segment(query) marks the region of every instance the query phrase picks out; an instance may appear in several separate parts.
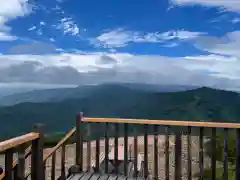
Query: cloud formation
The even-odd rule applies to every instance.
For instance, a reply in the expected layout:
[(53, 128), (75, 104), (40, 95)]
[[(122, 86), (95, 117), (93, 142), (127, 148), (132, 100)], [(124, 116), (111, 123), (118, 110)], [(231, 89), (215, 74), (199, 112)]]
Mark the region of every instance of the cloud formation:
[(188, 40), (193, 39), (205, 33), (195, 32), (191, 32), (183, 30), (175, 31), (170, 31), (161, 33), (159, 32), (144, 33), (135, 31), (130, 31), (119, 28), (117, 29), (105, 32), (100, 35), (94, 39), (91, 39), (91, 43), (95, 45), (96, 46), (101, 46), (107, 48), (114, 48), (127, 46), (130, 43), (161, 43), (172, 40)]
[(128, 82), (160, 84), (198, 85), (229, 89), (240, 89), (240, 62), (235, 59), (227, 60), (227, 57), (224, 61), (221, 56), (181, 57), (183, 58), (172, 58), (161, 56), (155, 56), (124, 54), (117, 53), (113, 54), (91, 53), (93, 54), (72, 54), (50, 55), (41, 56), (39, 55), (15, 55), (1, 56), (0, 59), (1, 63), (0, 68), (0, 82), (12, 82), (54, 84), (74, 84), (78, 85), (83, 84), (94, 84), (106, 82)]
[(78, 36), (80, 32), (80, 31), (77, 25), (73, 20), (72, 18), (68, 18), (64, 17), (66, 18), (62, 18), (58, 24), (53, 26), (57, 28), (56, 29), (62, 30), (64, 34), (68, 34), (74, 36)]
[(187, 5), (199, 5), (211, 7), (218, 7), (224, 9), (228, 11), (231, 11), (240, 13), (240, 1), (236, 0), (170, 0), (170, 2), (174, 5), (180, 6)]
[(240, 31), (232, 31), (234, 32), (230, 32), (221, 37), (207, 36), (203, 36), (196, 39), (195, 44), (196, 47), (202, 50), (209, 52), (209, 53), (220, 54), (224, 56), (234, 56), (240, 59), (240, 53), (239, 49), (240, 45)]
[(11, 32), (11, 26), (10, 28), (7, 24), (10, 20), (30, 14), (32, 11), (32, 7), (28, 2), (28, 0), (6, 0), (8, 1), (2, 0), (4, 1), (0, 1), (0, 41), (8, 41), (15, 40), (18, 38), (15, 36), (11, 35), (10, 30)]

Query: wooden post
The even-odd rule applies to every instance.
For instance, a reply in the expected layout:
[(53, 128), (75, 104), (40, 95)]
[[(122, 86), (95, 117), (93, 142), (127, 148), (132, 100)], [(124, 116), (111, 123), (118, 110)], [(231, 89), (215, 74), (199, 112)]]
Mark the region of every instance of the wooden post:
[(65, 155), (66, 151), (66, 145), (64, 144), (62, 145), (61, 158), (61, 180), (65, 180), (66, 179), (65, 166), (65, 159), (66, 153)]
[(83, 142), (81, 130), (81, 126), (82, 122), (81, 122), (83, 115), (82, 111), (81, 113), (78, 113), (76, 117), (76, 137), (75, 135), (76, 141), (76, 164), (78, 167), (80, 172), (81, 170), (82, 172), (82, 164), (83, 160), (82, 156), (83, 150)]
[(40, 136), (39, 138), (32, 141), (32, 148), (31, 165), (31, 179), (38, 180), (44, 180), (45, 178), (44, 164), (43, 159), (43, 150), (44, 146), (43, 137), (44, 139), (43, 132), (43, 124), (36, 124), (34, 127), (35, 132), (37, 132), (41, 135)]
[(11, 148), (12, 149), (8, 149), (5, 154), (5, 172), (6, 174), (5, 179), (8, 180), (12, 180), (13, 178), (13, 170), (12, 166), (13, 160), (13, 149)]

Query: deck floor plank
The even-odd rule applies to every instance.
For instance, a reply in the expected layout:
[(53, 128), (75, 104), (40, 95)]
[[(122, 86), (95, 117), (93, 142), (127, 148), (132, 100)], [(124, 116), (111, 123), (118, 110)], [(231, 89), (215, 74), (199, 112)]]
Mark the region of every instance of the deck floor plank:
[(83, 175), (85, 176), (83, 176), (78, 180), (90, 180), (90, 179), (93, 175), (93, 173), (91, 172), (87, 172)]
[(77, 174), (76, 174), (69, 177), (68, 180), (78, 180), (82, 177), (84, 176), (85, 172)]
[(103, 175), (101, 175), (98, 180), (108, 180), (109, 175), (105, 174)]
[(88, 172), (84, 172), (86, 173), (80, 173), (70, 177), (70, 178), (67, 179), (70, 180), (145, 180), (145, 178), (141, 177), (133, 178), (129, 178), (125, 176), (120, 175), (118, 176), (119, 175), (107, 174), (103, 174)]
[(127, 177), (123, 176), (118, 176), (117, 180), (127, 180)]
[(117, 180), (118, 176), (116, 175), (109, 175), (108, 180)]
[(100, 179), (101, 175), (99, 174), (95, 174), (97, 173), (93, 174), (91, 178), (89, 179), (92, 180), (96, 180)]

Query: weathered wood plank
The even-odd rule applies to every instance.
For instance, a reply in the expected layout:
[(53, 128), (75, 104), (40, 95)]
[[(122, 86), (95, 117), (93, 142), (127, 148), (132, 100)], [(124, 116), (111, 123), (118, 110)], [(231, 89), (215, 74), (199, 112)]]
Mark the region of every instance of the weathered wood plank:
[(36, 139), (39, 138), (39, 133), (31, 132), (33, 133), (30, 133), (20, 136), (14, 138), (1, 142), (0, 143), (0, 152), (3, 152), (7, 150), (18, 146), (31, 141)]
[(236, 129), (240, 129), (240, 124), (238, 123), (224, 123), (214, 122), (204, 121), (200, 122), (194, 121), (189, 121), (171, 120), (158, 120), (140, 119), (133, 119), (115, 118), (95, 118), (85, 117), (81, 120), (84, 122), (88, 122), (97, 123), (95, 122), (104, 123), (120, 123), (125, 124), (123, 123), (134, 124), (141, 124), (156, 125), (180, 126), (189, 127), (187, 126), (196, 127), (204, 127), (221, 128)]
[(92, 175), (90, 179), (91, 180), (98, 180), (99, 179), (101, 175), (96, 173)]
[(80, 180), (81, 178), (82, 177), (83, 177), (85, 173), (84, 172), (82, 173), (76, 174), (69, 177), (68, 180)]
[(102, 174), (98, 180), (107, 180), (109, 176), (105, 174), (103, 176)]
[(115, 180), (119, 177), (116, 175), (110, 175), (108, 178), (108, 180)]
[(128, 178), (125, 176), (118, 176), (117, 180), (126, 180)]

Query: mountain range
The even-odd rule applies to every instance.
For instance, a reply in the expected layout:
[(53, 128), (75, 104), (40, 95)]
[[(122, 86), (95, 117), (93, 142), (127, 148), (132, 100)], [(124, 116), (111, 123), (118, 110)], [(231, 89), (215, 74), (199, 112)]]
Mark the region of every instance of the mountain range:
[(108, 83), (110, 84), (90, 85), (83, 85), (78, 87), (60, 88), (33, 90), (25, 92), (16, 93), (2, 97), (0, 97), (0, 106), (9, 106), (14, 105), (19, 103), (28, 102), (40, 103), (41, 102), (59, 102), (68, 99), (79, 99), (85, 97), (91, 96), (91, 94), (96, 92), (101, 91), (102, 88), (107, 87), (111, 89), (117, 88), (119, 86), (124, 87), (135, 90), (149, 92), (174, 92), (187, 90), (191, 89), (195, 89), (198, 88), (194, 86), (174, 85), (154, 85), (150, 84), (128, 83)]
[[(96, 117), (140, 118), (153, 119), (202, 121), (231, 122), (237, 122), (240, 115), (239, 104), (240, 106), (240, 97), (239, 93), (202, 87), (203, 88), (191, 88), (176, 92), (161, 92), (151, 88), (144, 89), (117, 84), (98, 85), (94, 88), (87, 86), (83, 88), (75, 88), (76, 92), (68, 89), (59, 89), (57, 94), (55, 90), (47, 91), (59, 96), (48, 95), (48, 97), (57, 97), (57, 100), (53, 98), (44, 102), (26, 102), (0, 108), (0, 120), (2, 125), (4, 125), (0, 132), (0, 137), (4, 138), (14, 136), (31, 130), (35, 123), (42, 123), (46, 125), (44, 129), (47, 133), (60, 132), (65, 132), (74, 126), (76, 113), (82, 111), (85, 116)], [(40, 97), (39, 92), (47, 92), (45, 91), (32, 91)]]

